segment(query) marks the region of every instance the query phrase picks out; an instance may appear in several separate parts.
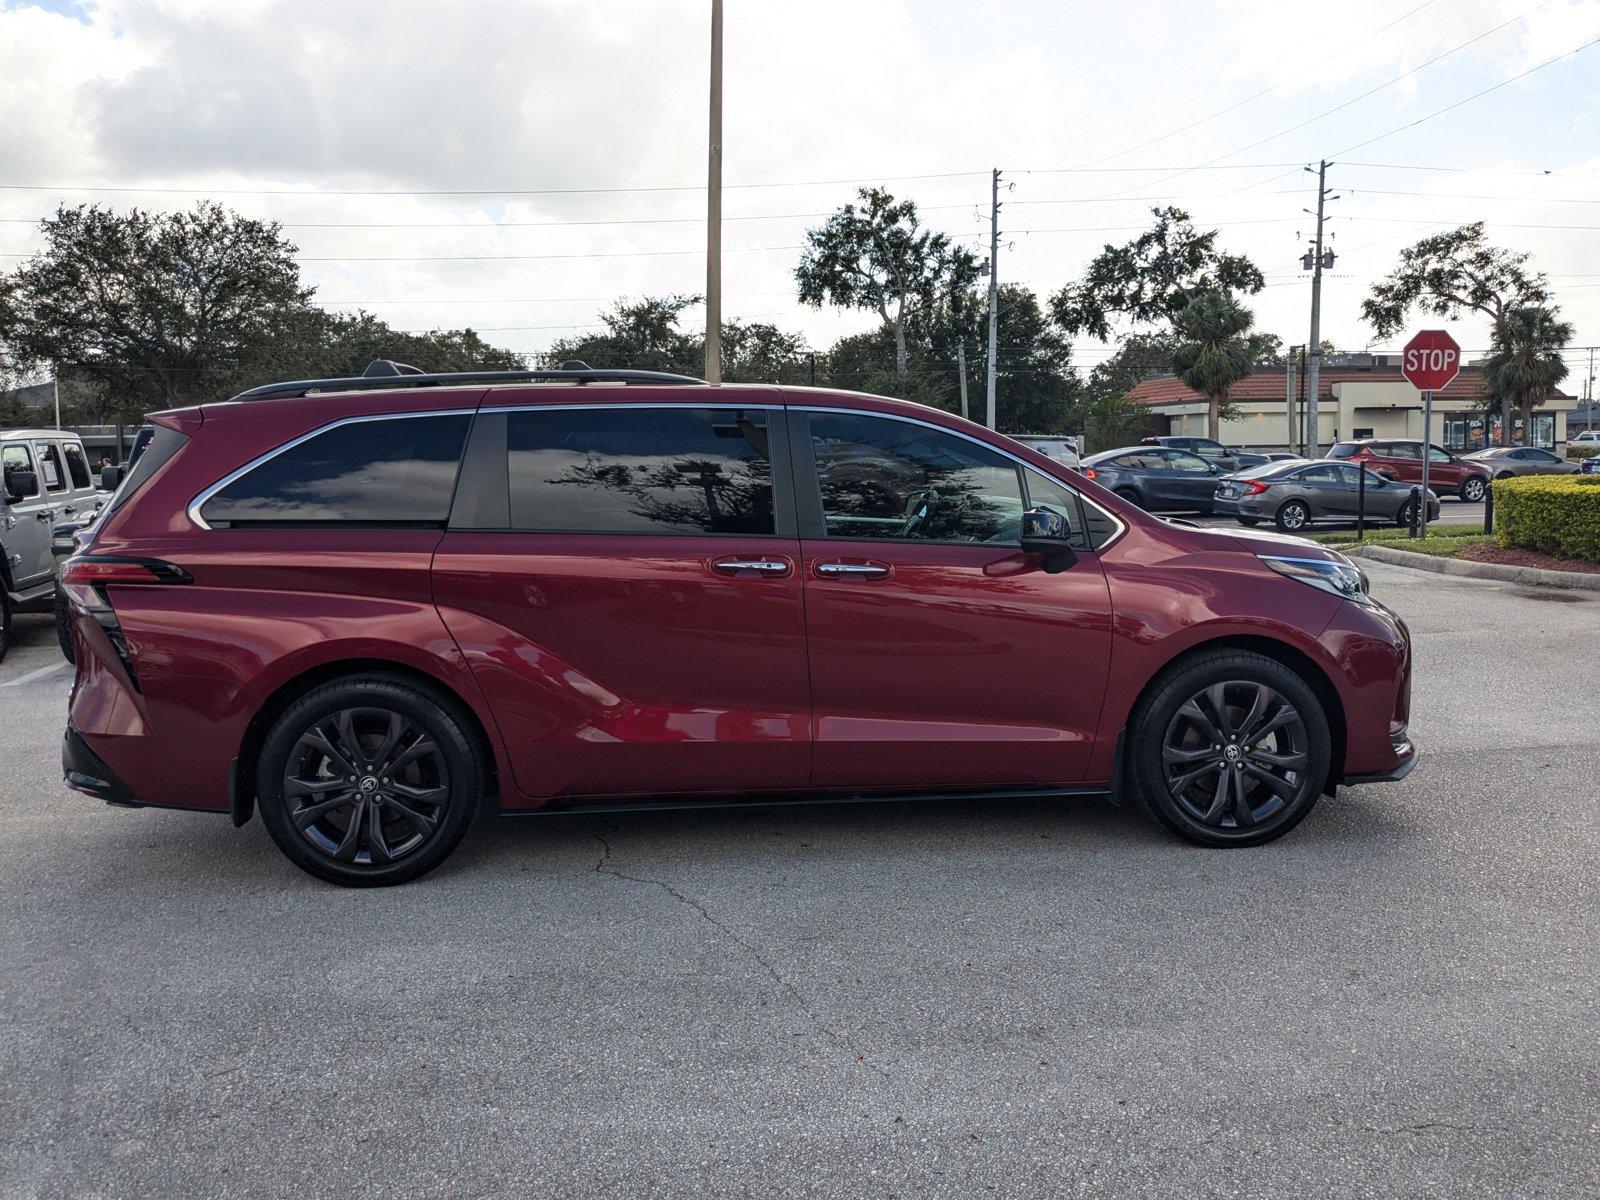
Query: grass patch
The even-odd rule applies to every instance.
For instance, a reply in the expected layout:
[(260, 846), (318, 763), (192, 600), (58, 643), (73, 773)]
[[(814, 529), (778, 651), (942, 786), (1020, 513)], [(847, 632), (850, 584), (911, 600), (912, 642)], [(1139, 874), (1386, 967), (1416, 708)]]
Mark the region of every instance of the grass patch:
[[(1473, 524), (1461, 525), (1430, 524), (1428, 538), (1420, 540), (1431, 541), (1440, 540), (1453, 542), (1472, 538), (1483, 539), (1481, 526)], [(1393, 545), (1411, 542), (1409, 530), (1394, 525), (1367, 529), (1365, 541), (1374, 544)], [(1354, 529), (1311, 535), (1310, 540), (1327, 545), (1354, 544), (1357, 539)]]
[(1494, 541), (1493, 537), (1486, 537), (1479, 530), (1474, 537), (1454, 536), (1430, 536), (1422, 539), (1400, 541), (1388, 539), (1381, 543), (1387, 547), (1433, 556), (1446, 557), (1459, 556), (1466, 548)]

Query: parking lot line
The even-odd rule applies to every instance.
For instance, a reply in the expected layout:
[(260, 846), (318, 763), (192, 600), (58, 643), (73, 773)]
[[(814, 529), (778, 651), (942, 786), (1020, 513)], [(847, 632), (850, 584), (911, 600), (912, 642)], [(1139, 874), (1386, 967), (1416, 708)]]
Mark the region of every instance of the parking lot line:
[(69, 665), (63, 660), (27, 673), (0, 685), (0, 687), (12, 687), (20, 685), (53, 673), (62, 669)]

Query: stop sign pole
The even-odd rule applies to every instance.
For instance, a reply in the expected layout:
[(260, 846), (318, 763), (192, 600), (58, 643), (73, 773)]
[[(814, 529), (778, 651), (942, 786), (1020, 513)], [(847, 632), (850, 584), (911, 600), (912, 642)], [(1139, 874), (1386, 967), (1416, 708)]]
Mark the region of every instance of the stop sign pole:
[(1413, 337), (1402, 350), (1402, 373), (1422, 394), (1424, 425), (1422, 444), (1421, 494), (1417, 497), (1413, 512), (1412, 536), (1426, 536), (1429, 508), (1429, 465), (1431, 446), (1432, 409), (1434, 392), (1447, 386), (1458, 374), (1460, 367), (1460, 347), (1446, 330), (1425, 330)]

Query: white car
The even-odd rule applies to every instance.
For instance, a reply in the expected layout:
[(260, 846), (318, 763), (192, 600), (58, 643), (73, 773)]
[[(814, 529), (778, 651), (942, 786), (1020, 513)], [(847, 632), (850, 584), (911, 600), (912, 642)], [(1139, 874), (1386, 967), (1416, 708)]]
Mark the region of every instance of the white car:
[(1568, 439), (1568, 446), (1600, 448), (1600, 430), (1587, 430)]
[(1017, 435), (1014, 439), (1029, 448), (1054, 460), (1075, 471), (1080, 470), (1080, 456), (1075, 440), (1070, 437)]

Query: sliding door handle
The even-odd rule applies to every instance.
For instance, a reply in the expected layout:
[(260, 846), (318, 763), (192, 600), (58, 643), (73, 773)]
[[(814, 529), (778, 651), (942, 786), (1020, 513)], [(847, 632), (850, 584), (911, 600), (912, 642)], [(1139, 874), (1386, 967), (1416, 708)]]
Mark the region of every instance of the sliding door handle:
[(863, 580), (885, 578), (891, 574), (891, 568), (887, 565), (879, 563), (832, 561), (820, 561), (815, 564), (814, 571), (820, 578), (828, 579)]
[(718, 573), (729, 576), (752, 575), (768, 578), (780, 578), (789, 575), (792, 570), (792, 563), (783, 559), (730, 557), (714, 560), (711, 564), (712, 569)]

